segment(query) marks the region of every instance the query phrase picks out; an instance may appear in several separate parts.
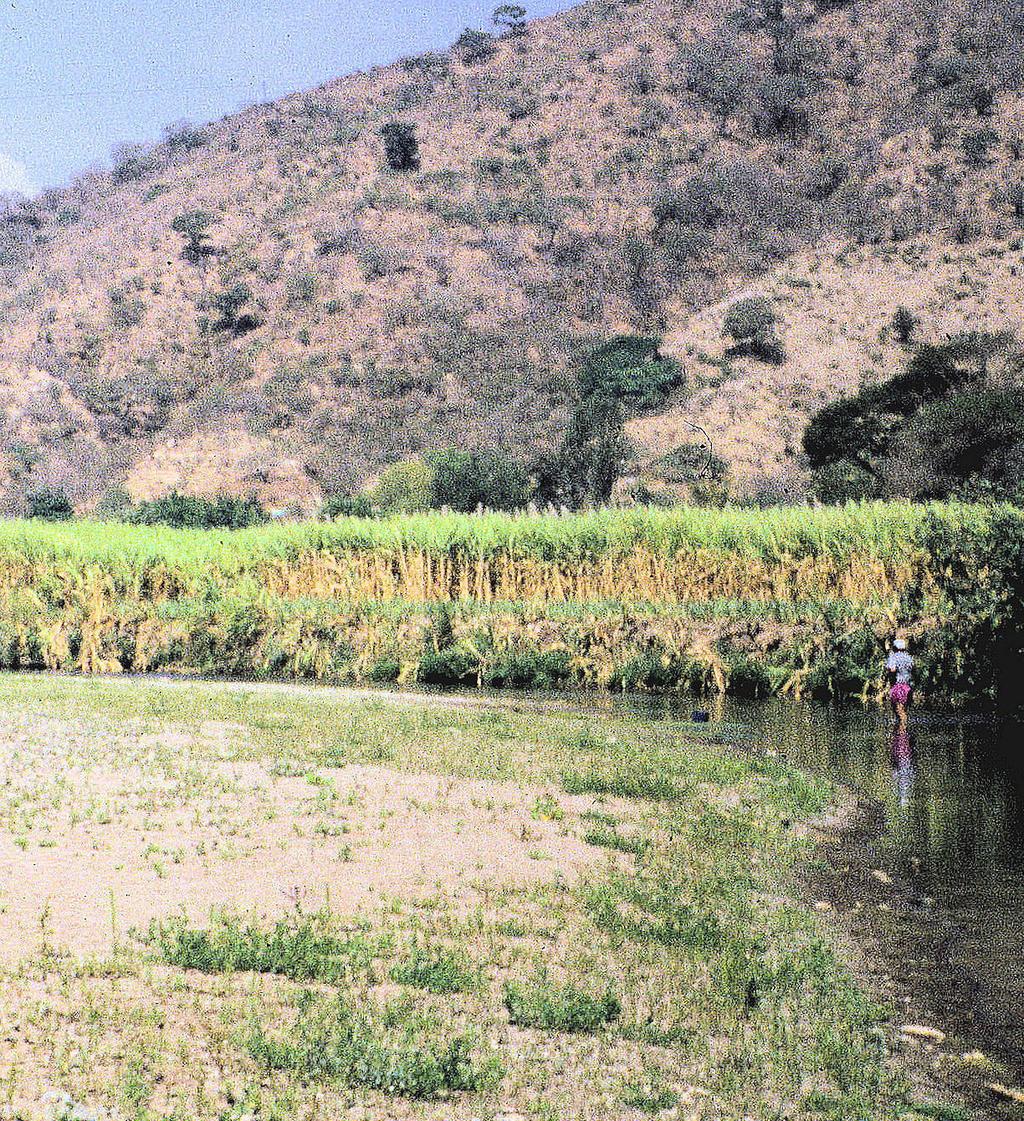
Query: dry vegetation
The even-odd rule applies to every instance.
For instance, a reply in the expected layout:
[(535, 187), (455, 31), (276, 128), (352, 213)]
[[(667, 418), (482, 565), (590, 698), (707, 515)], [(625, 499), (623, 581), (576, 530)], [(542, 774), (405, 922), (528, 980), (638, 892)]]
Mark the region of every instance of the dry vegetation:
[[(924, 312), (926, 332), (968, 326), (977, 313), (1012, 319), (1019, 306), (1020, 132), (1021, 26), (1013, 4), (786, 4), (780, 20), (760, 5), (702, 5), (596, 0), (495, 43), (491, 56), (474, 62), (462, 48), (359, 74), (198, 129), (178, 127), (155, 150), (119, 150), (113, 169), (6, 210), (0, 240), (2, 350), (0, 366), (8, 508), (29, 488), (53, 482), (86, 505), (124, 479), (137, 496), (179, 488), (209, 492), (228, 486), (311, 508), (323, 491), (355, 484), (397, 456), (452, 440), (539, 450), (551, 444), (572, 394), (572, 365), (586, 347), (618, 330), (665, 333), (687, 365), (690, 380), (665, 419), (637, 425), (639, 439), (658, 454), (702, 420), (746, 487), (760, 490), (795, 473), (790, 451), (807, 406), (888, 369), (897, 356), (880, 335), (898, 300)], [(790, 364), (775, 368), (722, 354), (720, 301), (753, 283), (775, 296)], [(385, 166), (380, 129), (395, 120), (416, 125), (420, 168), (395, 172)], [(208, 249), (188, 257), (174, 220), (197, 210), (209, 214)]]

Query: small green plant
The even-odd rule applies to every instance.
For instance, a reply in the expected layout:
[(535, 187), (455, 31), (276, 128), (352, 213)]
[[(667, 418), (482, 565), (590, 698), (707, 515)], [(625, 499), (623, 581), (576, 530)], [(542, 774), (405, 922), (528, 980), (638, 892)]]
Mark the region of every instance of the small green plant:
[(263, 1026), (255, 1023), (249, 1034), (248, 1051), (255, 1060), (271, 1070), (290, 1070), (315, 1081), (334, 1081), (416, 1099), (435, 1099), (448, 1092), (481, 1090), (495, 1084), (502, 1074), (497, 1060), (477, 1057), (473, 1038), (465, 1034), (444, 1038), (435, 1024), (403, 1002), (380, 1007), (368, 1000), (361, 1001), (356, 1011), (342, 995), (330, 1001), (306, 991), (298, 999), (298, 1016), (294, 1027), (282, 1038), (271, 1037)]
[(531, 811), (531, 816), (534, 820), (543, 821), (562, 821), (566, 814), (555, 798), (549, 794), (545, 794), (536, 798)]
[(367, 973), (387, 945), (387, 941), (361, 930), (340, 934), (334, 917), (326, 910), (281, 921), (268, 930), (228, 913), (216, 915), (210, 929), (193, 929), (182, 916), (151, 924), (142, 940), (156, 947), (165, 962), (183, 969), (193, 969), (207, 973), (254, 972), (278, 974), (300, 981), (336, 982), (353, 973)]
[(480, 970), (472, 964), (466, 955), (441, 946), (422, 945), (417, 943), (410, 948), (405, 958), (394, 965), (390, 972), (391, 979), (397, 983), (414, 986), (436, 994), (449, 994), (474, 991), (480, 985)]
[(589, 794), (655, 801), (676, 801), (683, 795), (678, 786), (665, 776), (638, 770), (629, 772), (624, 770), (608, 774), (596, 771), (586, 772), (569, 772), (562, 776), (563, 789), (570, 794)]
[(627, 1087), (622, 1097), (622, 1101), (625, 1106), (639, 1110), (646, 1113), (659, 1113), (663, 1111), (673, 1109), (679, 1102), (679, 1095), (667, 1087), (652, 1086), (642, 1081), (633, 1081)]
[(602, 847), (629, 854), (639, 856), (646, 852), (648, 845), (646, 841), (641, 838), (633, 838), (624, 836), (612, 828), (596, 828), (587, 832), (584, 837), (585, 842), (593, 846)]
[(544, 972), (534, 982), (526, 984), (509, 981), (504, 985), (504, 1002), (512, 1023), (518, 1026), (573, 1033), (598, 1031), (601, 1027), (618, 1019), (621, 1013), (620, 1002), (610, 988), (601, 996), (595, 997), (569, 984), (561, 985), (553, 984)]

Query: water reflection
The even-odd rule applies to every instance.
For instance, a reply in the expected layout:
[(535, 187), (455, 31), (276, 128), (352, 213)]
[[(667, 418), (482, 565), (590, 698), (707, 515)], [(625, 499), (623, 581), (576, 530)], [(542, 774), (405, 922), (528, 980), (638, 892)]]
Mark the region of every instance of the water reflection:
[(897, 726), (894, 731), (891, 750), (894, 788), (900, 806), (904, 808), (910, 805), (914, 779), (914, 757), (911, 736), (908, 728)]

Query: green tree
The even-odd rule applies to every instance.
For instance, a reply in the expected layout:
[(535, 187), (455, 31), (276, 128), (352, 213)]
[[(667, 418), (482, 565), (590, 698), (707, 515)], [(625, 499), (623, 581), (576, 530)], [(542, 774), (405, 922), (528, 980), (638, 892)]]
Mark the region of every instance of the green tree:
[(594, 350), (585, 361), (580, 382), (581, 393), (585, 396), (600, 394), (617, 398), (633, 411), (648, 410), (662, 405), (670, 391), (683, 382), (683, 370), (675, 360), (662, 357), (659, 351), (660, 339), (623, 334)]
[(434, 469), (421, 458), (414, 458), (394, 463), (385, 468), (369, 495), (372, 503), (386, 515), (427, 510), (432, 506), (433, 497)]
[(171, 229), (185, 238), (185, 245), (182, 254), (183, 258), (193, 264), (199, 264), (216, 252), (209, 240), (209, 229), (216, 221), (215, 216), (204, 210), (191, 210), (178, 215), (171, 223)]
[(804, 432), (803, 445), (809, 466), (816, 472), (819, 496), (828, 500), (864, 494), (898, 494), (919, 499), (945, 497), (983, 486), (999, 497), (1014, 499), (1020, 492), (1016, 481), (1024, 468), (1024, 389), (1020, 384), (1024, 361), (1007, 334), (965, 333), (938, 344), (919, 345), (902, 374), (825, 407), (814, 416)]
[(393, 121), (384, 125), (381, 132), (384, 143), (385, 158), (389, 169), (396, 171), (418, 170), (420, 166), (419, 147), (415, 124)]
[(524, 35), (527, 30), (527, 13), (525, 8), (520, 5), (506, 3), (498, 6), (494, 11), (491, 21), (501, 34), (515, 37)]
[(613, 396), (597, 393), (583, 398), (574, 411), (563, 440), (560, 457), (561, 493), (563, 500), (576, 507), (588, 504), (598, 505), (607, 502), (629, 456), (632, 448), (624, 432), (625, 413), (621, 401)]
[(431, 505), (436, 508), (445, 507), (470, 513), (479, 506), (497, 510), (511, 510), (523, 508), (530, 499), (531, 487), (529, 475), (522, 463), (501, 451), (486, 451), (470, 452), (455, 448), (449, 448), (427, 455), (427, 461), (434, 471)]

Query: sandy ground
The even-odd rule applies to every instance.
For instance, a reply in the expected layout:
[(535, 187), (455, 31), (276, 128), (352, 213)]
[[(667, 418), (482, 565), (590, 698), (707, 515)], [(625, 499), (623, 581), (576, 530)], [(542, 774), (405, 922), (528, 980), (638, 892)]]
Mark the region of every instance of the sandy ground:
[[(514, 885), (576, 877), (580, 867), (597, 859), (597, 851), (569, 834), (563, 821), (547, 821), (533, 811), (541, 791), (504, 784), (405, 774), (384, 767), (355, 765), (280, 776), (261, 763), (209, 763), (169, 772), (162, 766), (62, 765), (10, 742), (0, 725), (0, 785), (15, 827), (0, 831), (0, 961), (11, 962), (38, 952), (46, 944), (78, 955), (108, 950), (117, 937), (182, 909), (194, 920), (204, 922), (212, 908), (227, 907), (272, 917), (300, 905), (312, 909), (327, 903), (340, 915), (376, 908), (389, 898), (421, 899), (441, 889), (470, 906), (481, 898), (475, 886), (494, 881)], [(559, 804), (569, 815), (587, 808), (590, 798), (575, 799), (559, 792)], [(180, 745), (165, 736), (149, 745), (158, 760)], [(60, 742), (60, 726), (49, 729), (49, 739)]]

